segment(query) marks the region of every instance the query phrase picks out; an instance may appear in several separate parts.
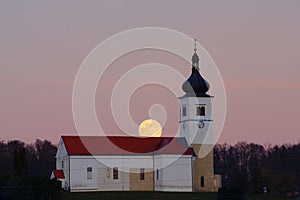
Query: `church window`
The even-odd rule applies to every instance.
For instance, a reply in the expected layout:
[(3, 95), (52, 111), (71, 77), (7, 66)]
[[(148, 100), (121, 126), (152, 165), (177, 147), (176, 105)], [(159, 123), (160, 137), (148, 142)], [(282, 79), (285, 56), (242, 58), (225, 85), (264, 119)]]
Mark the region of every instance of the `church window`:
[(118, 179), (118, 173), (119, 175), (118, 169), (119, 168), (115, 167), (113, 169), (113, 179)]
[(182, 109), (182, 116), (186, 116), (187, 114), (186, 110), (187, 112), (186, 107), (187, 106), (183, 106)]
[(145, 180), (145, 175), (144, 168), (140, 168), (140, 180)]
[(92, 179), (92, 167), (87, 167), (87, 179)]
[(205, 105), (198, 104), (200, 105), (196, 105), (196, 115), (199, 116), (205, 116)]
[(156, 172), (156, 179), (159, 180), (159, 169), (157, 169)]
[(200, 181), (200, 186), (203, 187), (204, 187), (204, 176), (201, 176)]
[(203, 106), (201, 107), (200, 108), (200, 116), (205, 116), (205, 107)]
[(107, 178), (110, 178), (110, 168), (107, 168)]
[(61, 161), (61, 166), (63, 170), (64, 167), (64, 161)]

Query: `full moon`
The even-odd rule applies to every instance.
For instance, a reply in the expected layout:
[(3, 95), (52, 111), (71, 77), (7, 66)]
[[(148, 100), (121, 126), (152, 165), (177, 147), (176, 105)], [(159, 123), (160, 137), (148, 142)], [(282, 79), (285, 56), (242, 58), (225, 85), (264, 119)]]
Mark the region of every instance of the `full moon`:
[(162, 129), (160, 123), (155, 120), (151, 119), (146, 119), (148, 120), (144, 120), (139, 126), (139, 135), (142, 137), (160, 137), (162, 133)]

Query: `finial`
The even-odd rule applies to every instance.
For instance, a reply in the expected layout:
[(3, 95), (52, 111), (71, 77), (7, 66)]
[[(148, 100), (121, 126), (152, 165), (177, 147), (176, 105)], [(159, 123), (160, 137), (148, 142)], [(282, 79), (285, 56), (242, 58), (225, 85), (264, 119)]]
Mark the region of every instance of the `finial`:
[(194, 55), (192, 57), (192, 65), (195, 69), (199, 70), (199, 58), (197, 54), (197, 41), (198, 40), (194, 39), (195, 40), (194, 49)]

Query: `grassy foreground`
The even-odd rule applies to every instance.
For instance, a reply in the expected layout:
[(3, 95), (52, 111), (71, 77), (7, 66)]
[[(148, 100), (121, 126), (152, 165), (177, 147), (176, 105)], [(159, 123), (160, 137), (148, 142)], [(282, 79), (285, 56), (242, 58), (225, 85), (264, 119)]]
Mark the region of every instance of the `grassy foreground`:
[[(220, 198), (218, 197), (218, 193), (202, 192), (184, 193), (186, 192), (138, 192), (129, 191), (125, 192), (78, 192), (70, 193), (66, 192), (62, 193), (62, 200), (97, 200), (101, 199), (108, 200), (161, 200), (228, 200), (242, 200), (240, 199), (247, 200), (269, 200), (270, 198), (268, 195), (243, 195), (243, 197), (239, 196), (227, 196)], [(281, 196), (280, 200), (285, 200)]]
[(120, 199), (120, 200), (124, 199), (133, 200), (195, 200), (199, 199), (204, 200), (217, 200), (218, 198), (218, 194), (216, 193), (192, 193), (170, 192), (75, 192), (73, 193), (63, 193), (62, 195), (62, 199), (65, 200), (97, 200), (101, 199), (110, 200)]

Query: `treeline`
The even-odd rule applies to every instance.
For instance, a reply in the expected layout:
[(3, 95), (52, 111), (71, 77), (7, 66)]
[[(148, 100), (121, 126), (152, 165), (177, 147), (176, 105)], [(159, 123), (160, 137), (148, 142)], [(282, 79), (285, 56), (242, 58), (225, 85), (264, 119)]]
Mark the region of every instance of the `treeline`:
[(51, 171), (55, 168), (55, 158), (57, 147), (47, 140), (44, 141), (38, 140), (33, 144), (27, 144), (17, 140), (6, 142), (0, 141), (0, 199), (21, 199), (60, 199), (60, 183), (55, 180), (50, 180)]
[(288, 192), (300, 192), (300, 144), (295, 145), (285, 144), (287, 145), (265, 147), (258, 144), (240, 142), (235, 145), (221, 144), (223, 145), (217, 144), (214, 148), (214, 163), (215, 171), (222, 174), (222, 183), (223, 187), (219, 192), (222, 196), (239, 195), (241, 196), (246, 193), (268, 193), (272, 196), (277, 197), (284, 195)]
[[(257, 144), (241, 142), (235, 145), (221, 144), (214, 145), (214, 167), (216, 172), (222, 174), (222, 189), (219, 191), (220, 197), (242, 199), (243, 194), (256, 193), (263, 193), (265, 192), (274, 197), (283, 195), (287, 192), (300, 192), (300, 144), (294, 145), (271, 146), (267, 147)], [(20, 141), (15, 140), (7, 142), (0, 141), (0, 199), (60, 199), (60, 183), (54, 180), (50, 180), (51, 171), (55, 168), (55, 158), (57, 147), (47, 140), (42, 141), (38, 140), (33, 144), (26, 144)]]

